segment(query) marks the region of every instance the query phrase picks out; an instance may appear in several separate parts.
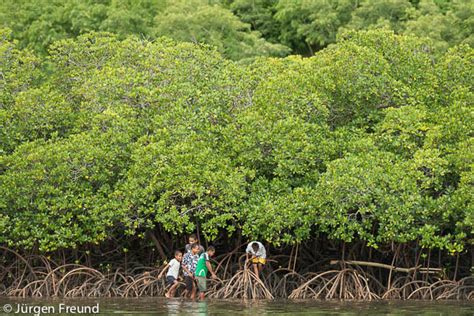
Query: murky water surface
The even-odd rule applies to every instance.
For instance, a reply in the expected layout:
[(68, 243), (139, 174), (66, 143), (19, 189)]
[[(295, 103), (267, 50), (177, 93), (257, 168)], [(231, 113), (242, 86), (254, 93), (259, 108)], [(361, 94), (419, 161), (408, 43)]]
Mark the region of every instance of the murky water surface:
[(415, 301), (362, 302), (316, 301), (288, 301), (284, 300), (268, 301), (213, 300), (208, 300), (201, 302), (194, 302), (182, 299), (145, 298), (123, 299), (77, 299), (73, 300), (55, 299), (22, 299), (0, 298), (0, 315), (107, 315), (119, 316), (124, 315), (132, 316), (149, 315), (280, 315), (427, 315), (474, 315), (474, 302), (458, 301), (444, 302)]

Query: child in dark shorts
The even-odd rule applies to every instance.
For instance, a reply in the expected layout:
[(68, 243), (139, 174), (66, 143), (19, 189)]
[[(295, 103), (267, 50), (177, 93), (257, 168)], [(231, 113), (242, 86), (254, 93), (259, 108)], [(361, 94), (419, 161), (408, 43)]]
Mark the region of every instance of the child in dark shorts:
[(183, 272), (185, 277), (185, 281), (187, 294), (185, 294), (194, 300), (196, 292), (196, 287), (194, 279), (194, 272), (196, 268), (197, 262), (199, 258), (199, 245), (195, 243), (191, 245), (191, 251), (186, 253), (183, 258), (182, 263)]
[(161, 277), (166, 270), (168, 270), (166, 277), (166, 282), (167, 286), (171, 286), (170, 287), (168, 291), (165, 295), (166, 298), (174, 297), (176, 289), (179, 284), (178, 280), (179, 270), (181, 266), (181, 262), (183, 258), (183, 255), (181, 251), (177, 250), (175, 252), (175, 258), (170, 261), (161, 272), (158, 278), (162, 278)]
[(166, 285), (169, 286), (174, 284), (177, 279), (173, 276), (168, 276), (167, 274), (166, 279)]

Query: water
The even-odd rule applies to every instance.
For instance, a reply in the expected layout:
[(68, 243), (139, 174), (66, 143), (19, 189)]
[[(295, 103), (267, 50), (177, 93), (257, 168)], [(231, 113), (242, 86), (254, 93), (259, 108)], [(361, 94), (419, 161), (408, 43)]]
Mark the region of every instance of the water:
[[(136, 298), (124, 299), (120, 298), (102, 299), (76, 299), (72, 300), (56, 299), (13, 299), (0, 297), (0, 315), (49, 315), (53, 314), (72, 315), (76, 307), (76, 315), (95, 315), (94, 307), (99, 308), (99, 315), (128, 316), (173, 315), (303, 315), (420, 315), (474, 315), (474, 302), (464, 301), (437, 302), (425, 301), (399, 301), (365, 302), (315, 301), (289, 301), (285, 300), (267, 301), (214, 300), (208, 300), (201, 302), (194, 302), (182, 299), (146, 298)], [(17, 312), (18, 306), (22, 306), (22, 310), (29, 309), (29, 313)], [(3, 309), (8, 311), (11, 306), (12, 312), (6, 313)], [(38, 309), (43, 309), (43, 313), (38, 313)], [(62, 313), (59, 312), (60, 304)], [(64, 310), (68, 309), (69, 313)]]

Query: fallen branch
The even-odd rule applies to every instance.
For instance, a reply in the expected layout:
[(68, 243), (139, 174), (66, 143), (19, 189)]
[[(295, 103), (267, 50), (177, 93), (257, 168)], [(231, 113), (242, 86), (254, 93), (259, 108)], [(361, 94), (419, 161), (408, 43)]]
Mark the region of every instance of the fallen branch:
[(435, 273), (443, 271), (441, 270), (443, 269), (437, 268), (423, 268), (419, 265), (415, 267), (409, 268), (404, 268), (398, 267), (391, 265), (374, 262), (360, 261), (356, 261), (352, 260), (348, 261), (338, 260), (331, 260), (329, 264), (334, 265), (341, 263), (343, 263), (351, 265), (366, 266), (382, 268), (392, 270), (392, 271), (410, 273), (417, 271), (421, 273)]

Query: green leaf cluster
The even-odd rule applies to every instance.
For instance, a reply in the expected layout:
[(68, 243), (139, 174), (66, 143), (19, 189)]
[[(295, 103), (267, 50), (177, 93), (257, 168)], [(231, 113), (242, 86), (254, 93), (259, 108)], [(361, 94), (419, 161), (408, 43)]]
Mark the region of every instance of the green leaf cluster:
[(436, 50), (424, 39), (375, 30), (343, 33), (334, 44), (310, 57), (260, 58), (242, 64), (225, 58), (213, 47), (161, 38), (155, 41), (95, 32), (53, 42), (47, 57), (39, 57), (10, 38), (6, 29), (0, 45), (1, 84), (0, 127), (0, 242), (10, 246), (47, 251), (101, 242), (113, 237), (142, 236), (144, 232), (158, 227), (173, 234), (192, 232), (197, 225), (210, 240), (223, 233), (265, 240), (275, 245), (301, 242), (323, 234), (331, 239), (350, 242), (361, 240), (375, 248), (394, 243), (416, 243), (425, 248), (460, 252), (473, 243), (473, 144), (472, 80), (473, 50), (467, 45), (457, 46), (443, 53)]

